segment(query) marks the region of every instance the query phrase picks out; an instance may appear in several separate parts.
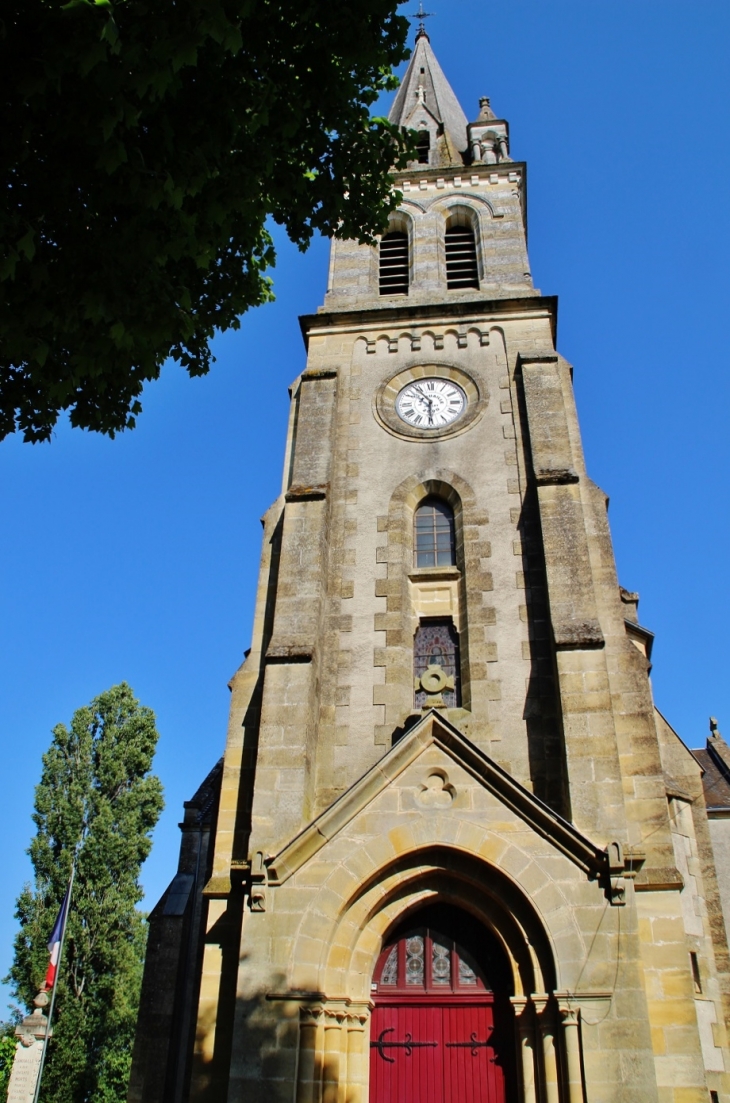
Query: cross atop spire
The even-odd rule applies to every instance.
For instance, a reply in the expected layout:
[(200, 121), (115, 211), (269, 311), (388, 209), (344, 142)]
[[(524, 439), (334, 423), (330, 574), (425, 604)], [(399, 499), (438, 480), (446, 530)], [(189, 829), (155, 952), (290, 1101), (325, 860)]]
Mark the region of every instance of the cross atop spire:
[(416, 36), (416, 40), (423, 36), (425, 36), (428, 40), (428, 35), (425, 28), (424, 20), (429, 17), (432, 17), (435, 13), (427, 12), (423, 10), (423, 0), (419, 0), (419, 8), (417, 12), (412, 14), (412, 18), (416, 18), (419, 20), (419, 24)]

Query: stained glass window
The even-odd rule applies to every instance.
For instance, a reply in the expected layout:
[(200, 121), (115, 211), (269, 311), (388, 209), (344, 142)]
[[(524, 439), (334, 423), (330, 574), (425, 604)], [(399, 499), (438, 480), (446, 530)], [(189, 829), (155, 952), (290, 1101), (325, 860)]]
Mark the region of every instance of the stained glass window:
[(424, 939), (422, 935), (415, 935), (406, 939), (405, 946), (406, 951), (405, 972), (406, 984), (423, 986), (425, 975), (424, 946)]
[[(432, 665), (438, 665), (448, 677), (454, 677), (454, 689), (442, 689), (441, 696), (445, 707), (460, 707), (460, 680), (458, 635), (450, 619), (442, 618), (422, 619), (416, 632), (414, 642), (414, 674), (417, 679)], [(415, 694), (415, 708), (421, 708), (427, 703), (428, 695), (423, 689), (418, 689)]]
[(463, 986), (477, 986), (477, 977), (475, 971), (462, 955), (459, 959), (459, 984)]
[(449, 504), (439, 499), (429, 497), (419, 505), (415, 512), (414, 527), (414, 565), (419, 568), (455, 565), (454, 516)]
[(432, 979), (434, 986), (451, 986), (451, 946), (441, 941), (437, 941), (435, 936), (432, 941)]
[(381, 976), (380, 983), (384, 985), (397, 985), (398, 959), (398, 949), (395, 945), (391, 950), (384, 967)]
[(399, 991), (414, 997), (425, 991), (457, 992), (463, 989), (490, 990), (481, 968), (470, 954), (453, 939), (427, 927), (412, 928), (383, 950), (374, 978), (377, 988), (389, 988), (389, 996)]

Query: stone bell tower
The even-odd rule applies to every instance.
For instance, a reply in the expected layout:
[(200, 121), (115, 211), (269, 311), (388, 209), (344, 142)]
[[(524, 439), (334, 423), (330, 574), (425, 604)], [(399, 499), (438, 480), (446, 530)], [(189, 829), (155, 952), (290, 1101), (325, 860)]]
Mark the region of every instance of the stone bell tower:
[(637, 596), (619, 587), (607, 519), (607, 498), (586, 473), (572, 388), (572, 368), (555, 349), (557, 302), (533, 286), (526, 246), (526, 167), (511, 159), (508, 127), (484, 97), (473, 123), (464, 115), (422, 29), (390, 118), (418, 131), (418, 159), (395, 177), (403, 200), (376, 248), (334, 241), (324, 306), (301, 320), (307, 365), (294, 382), (282, 493), (267, 512), (251, 651), (234, 677), (226, 754), (187, 808), (180, 870), (153, 915), (129, 1100), (319, 1103), (422, 1103), (422, 1099), (530, 1103), (717, 1103), (730, 1100), (727, 1060), (728, 954), (701, 780), (702, 768), (654, 707), (649, 679), (652, 634), (637, 621)]

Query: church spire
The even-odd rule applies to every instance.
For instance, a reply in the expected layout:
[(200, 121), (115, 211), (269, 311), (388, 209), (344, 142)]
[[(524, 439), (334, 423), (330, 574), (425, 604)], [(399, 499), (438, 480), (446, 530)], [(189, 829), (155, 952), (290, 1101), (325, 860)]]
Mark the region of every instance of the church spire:
[[(425, 163), (436, 164), (458, 159), (462, 161), (468, 149), (467, 132), (468, 120), (436, 58), (422, 21), (418, 29), (414, 51), (406, 73), (389, 114), (390, 121), (401, 126), (415, 129), (422, 135), (429, 134), (429, 158), (419, 157)], [(438, 152), (438, 138), (446, 138), (446, 150)], [(419, 10), (419, 16), (428, 14)]]

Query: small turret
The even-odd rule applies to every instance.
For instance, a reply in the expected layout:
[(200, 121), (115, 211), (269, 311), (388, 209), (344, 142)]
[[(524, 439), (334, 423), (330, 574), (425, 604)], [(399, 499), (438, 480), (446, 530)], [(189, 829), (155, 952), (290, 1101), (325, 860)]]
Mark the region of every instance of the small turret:
[(510, 161), (509, 150), (509, 124), (504, 120), (498, 120), (491, 107), (489, 97), (484, 96), (479, 99), (480, 112), (476, 121), (468, 125), (468, 136), (472, 163), (495, 164), (504, 161)]

